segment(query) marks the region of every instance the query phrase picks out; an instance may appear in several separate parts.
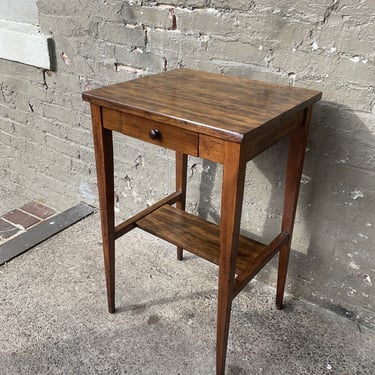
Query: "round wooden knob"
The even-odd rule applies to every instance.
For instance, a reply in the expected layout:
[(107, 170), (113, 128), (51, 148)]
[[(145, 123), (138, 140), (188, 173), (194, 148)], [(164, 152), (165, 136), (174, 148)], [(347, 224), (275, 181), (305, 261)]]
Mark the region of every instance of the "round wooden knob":
[(151, 131), (150, 129), (149, 136), (150, 138), (155, 140), (159, 138), (160, 138), (161, 134), (160, 130), (158, 129), (152, 129)]

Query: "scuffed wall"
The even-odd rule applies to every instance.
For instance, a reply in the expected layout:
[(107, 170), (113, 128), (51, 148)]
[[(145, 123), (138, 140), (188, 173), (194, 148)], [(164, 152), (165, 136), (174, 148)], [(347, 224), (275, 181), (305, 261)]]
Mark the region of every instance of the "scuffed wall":
[[(193, 0), (137, 1), (58, 1), (38, 0), (40, 26), (54, 35), (57, 63), (56, 72), (43, 72), (35, 68), (0, 60), (0, 186), (2, 205), (6, 207), (8, 194), (45, 201), (55, 207), (64, 207), (79, 200), (96, 203), (95, 169), (88, 104), (81, 101), (81, 91), (99, 86), (171, 69), (187, 67), (321, 90), (324, 98), (315, 108), (302, 183), (289, 276), (288, 292), (334, 310), (364, 324), (373, 324), (375, 297), (375, 69), (375, 4), (372, 0), (258, 1)], [(137, 141), (116, 136), (116, 210), (119, 218), (128, 216), (144, 205), (149, 204), (173, 189), (174, 179), (173, 152), (146, 146)], [(279, 229), (283, 188), (286, 144), (282, 143), (264, 153), (248, 165), (242, 225), (244, 232), (269, 240)], [(190, 158), (189, 163), (188, 209), (214, 221), (219, 221), (221, 167), (205, 160)], [(260, 278), (273, 284), (275, 279), (275, 263), (261, 273)]]

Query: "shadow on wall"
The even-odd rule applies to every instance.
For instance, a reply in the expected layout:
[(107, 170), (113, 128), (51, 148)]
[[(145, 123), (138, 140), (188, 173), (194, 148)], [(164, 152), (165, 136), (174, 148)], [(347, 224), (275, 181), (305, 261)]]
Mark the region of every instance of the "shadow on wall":
[[(331, 308), (345, 306), (346, 315), (350, 314), (350, 310), (362, 309), (371, 311), (375, 305), (375, 296), (372, 290), (375, 283), (375, 237), (374, 233), (375, 221), (375, 136), (370, 124), (371, 114), (362, 113), (357, 115), (349, 108), (334, 103), (321, 101), (315, 105), (301, 184), (290, 262), (288, 291), (295, 295)], [(281, 142), (248, 163), (243, 210), (243, 233), (258, 239), (272, 240), (280, 229), (287, 149), (287, 142)], [(211, 204), (215, 178), (218, 173), (218, 165), (204, 159), (201, 183), (200, 199), (198, 213), (206, 219), (209, 215), (215, 222), (219, 222), (220, 211)], [(275, 285), (277, 258), (272, 265), (259, 274), (259, 279)], [(268, 202), (265, 208), (263, 202)]]
[[(297, 252), (301, 248), (304, 253), (294, 252), (291, 264), (291, 293), (298, 295), (307, 296), (315, 302), (322, 303), (328, 307), (344, 306), (350, 310), (363, 309), (374, 312), (375, 300), (372, 283), (375, 282), (374, 233), (375, 219), (374, 215), (375, 209), (375, 134), (370, 122), (372, 115), (364, 113), (354, 113), (350, 108), (328, 102), (322, 102), (316, 106), (315, 120), (310, 132), (310, 151), (306, 154), (305, 174), (311, 178), (310, 182), (302, 186), (300, 197), (300, 209), (298, 213), (299, 219), (296, 225), (296, 240), (293, 247)], [(299, 242), (305, 245), (300, 247)], [(307, 241), (302, 241), (303, 236)]]

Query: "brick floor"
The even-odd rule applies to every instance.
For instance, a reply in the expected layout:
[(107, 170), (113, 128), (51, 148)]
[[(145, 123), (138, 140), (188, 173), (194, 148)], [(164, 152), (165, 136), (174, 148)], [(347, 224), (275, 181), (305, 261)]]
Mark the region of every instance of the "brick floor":
[(3, 215), (2, 218), (3, 218), (12, 223), (18, 225), (22, 226), (25, 229), (34, 225), (41, 221), (40, 220), (40, 219), (30, 215), (29, 214), (18, 209), (15, 209)]
[(55, 214), (55, 210), (52, 209), (40, 203), (32, 201), (28, 203), (20, 208), (21, 210), (31, 214), (41, 219), (45, 219)]
[(22, 233), (35, 226), (56, 213), (56, 211), (49, 207), (35, 201), (31, 201), (20, 208), (12, 210), (6, 213), (0, 217), (0, 243), (3, 244), (12, 238)]
[[(4, 240), (0, 238), (0, 265), (1, 265), (9, 261), (15, 257), (27, 251), (47, 239), (60, 232), (87, 216), (92, 214), (95, 210), (93, 207), (82, 202), (60, 213), (56, 213), (44, 220), (40, 220), (34, 217), (38, 222), (37, 224), (31, 226), (24, 230), (19, 225), (19, 235), (18, 233)], [(4, 219), (0, 219), (0, 224), (4, 230), (16, 226)], [(14, 211), (23, 212), (19, 209), (8, 213), (7, 217), (11, 219), (19, 219), (19, 213), (15, 216)], [(38, 209), (42, 209), (42, 214), (45, 210), (37, 205)]]

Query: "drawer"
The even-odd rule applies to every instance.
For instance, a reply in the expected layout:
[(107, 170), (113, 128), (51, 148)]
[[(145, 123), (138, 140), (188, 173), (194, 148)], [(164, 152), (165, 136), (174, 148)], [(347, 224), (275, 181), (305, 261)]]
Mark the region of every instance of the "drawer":
[(117, 131), (123, 134), (146, 142), (194, 156), (198, 156), (198, 134), (188, 130), (141, 117), (120, 112), (112, 109), (102, 108), (103, 123), (103, 127), (110, 130)]

